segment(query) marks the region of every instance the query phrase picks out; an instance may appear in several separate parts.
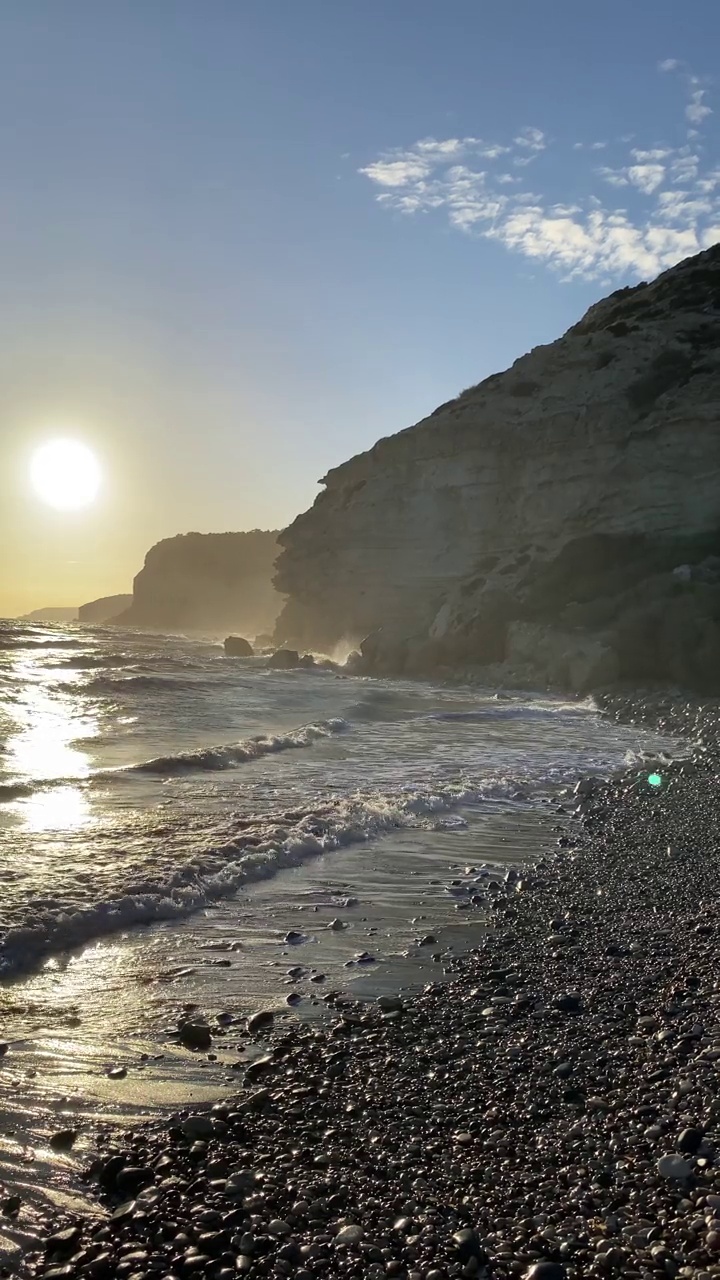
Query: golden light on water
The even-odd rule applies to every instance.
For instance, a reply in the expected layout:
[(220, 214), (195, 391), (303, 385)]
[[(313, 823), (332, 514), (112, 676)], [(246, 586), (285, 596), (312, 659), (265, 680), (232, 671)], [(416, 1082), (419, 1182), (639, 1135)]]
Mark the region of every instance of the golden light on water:
[(79, 784), (90, 775), (90, 761), (81, 744), (85, 740), (95, 737), (99, 731), (96, 719), (88, 715), (78, 716), (75, 702), (71, 696), (51, 697), (43, 687), (36, 684), (28, 687), (23, 701), (14, 708), (15, 732), (10, 734), (6, 746), (7, 770), (51, 785), (39, 788), (15, 804), (26, 826), (35, 831), (78, 829), (90, 822), (90, 805), (84, 788)]
[(32, 456), (30, 467), (30, 477), (33, 489), (42, 501), (59, 510), (71, 511), (90, 505), (97, 497), (102, 481), (102, 472), (95, 454), (85, 445), (79, 441), (67, 438), (53, 440), (39, 447)]

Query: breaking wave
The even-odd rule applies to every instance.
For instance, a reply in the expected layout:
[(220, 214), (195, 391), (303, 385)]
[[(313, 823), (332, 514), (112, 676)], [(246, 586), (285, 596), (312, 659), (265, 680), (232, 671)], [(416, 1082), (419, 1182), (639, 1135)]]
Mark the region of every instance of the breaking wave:
[(182, 918), (234, 894), (244, 886), (270, 877), (282, 869), (296, 866), (316, 856), (401, 829), (441, 827), (442, 815), (461, 806), (488, 800), (522, 801), (528, 798), (517, 780), (495, 777), (472, 784), (468, 782), (446, 783), (433, 789), (403, 788), (397, 792), (337, 799), (271, 816), (257, 814), (241, 821), (236, 837), (198, 853), (191, 863), (160, 879), (127, 885), (125, 894), (80, 907), (57, 900), (44, 904), (41, 918), (7, 930), (0, 944), (0, 972), (7, 974), (32, 967), (46, 952), (66, 949), (135, 925)]
[(305, 747), (320, 739), (345, 731), (349, 728), (348, 722), (340, 717), (314, 724), (310, 724), (285, 734), (256, 736), (238, 743), (163, 756), (132, 766), (126, 771), (166, 775), (203, 770), (217, 771), (234, 768), (239, 764), (282, 751)]

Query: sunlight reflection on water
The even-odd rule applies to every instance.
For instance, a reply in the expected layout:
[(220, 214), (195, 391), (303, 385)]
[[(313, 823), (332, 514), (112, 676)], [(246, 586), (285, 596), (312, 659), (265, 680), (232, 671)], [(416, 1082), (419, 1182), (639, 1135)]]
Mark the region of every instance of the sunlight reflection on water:
[(13, 806), (29, 829), (34, 831), (76, 830), (90, 822), (90, 807), (84, 791), (71, 782), (88, 778), (91, 770), (90, 760), (81, 743), (99, 736), (98, 718), (79, 705), (73, 695), (53, 693), (33, 682), (26, 685), (23, 698), (11, 709), (15, 725), (6, 742), (5, 757), (7, 770), (42, 782), (64, 781), (68, 784), (39, 790)]

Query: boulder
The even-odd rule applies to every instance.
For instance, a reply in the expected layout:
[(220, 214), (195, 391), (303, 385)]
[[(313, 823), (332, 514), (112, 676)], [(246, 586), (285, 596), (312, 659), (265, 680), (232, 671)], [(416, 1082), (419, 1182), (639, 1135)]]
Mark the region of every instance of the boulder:
[(309, 653), (303, 655), (300, 657), (297, 665), (301, 668), (307, 669), (315, 667), (316, 663), (313, 655)]
[(289, 649), (280, 649), (275, 652), (268, 658), (267, 663), (268, 668), (281, 670), (296, 669), (300, 664), (300, 658), (297, 651)]
[(253, 656), (254, 651), (252, 645), (243, 637), (230, 635), (224, 640), (224, 651), (227, 656), (244, 658)]

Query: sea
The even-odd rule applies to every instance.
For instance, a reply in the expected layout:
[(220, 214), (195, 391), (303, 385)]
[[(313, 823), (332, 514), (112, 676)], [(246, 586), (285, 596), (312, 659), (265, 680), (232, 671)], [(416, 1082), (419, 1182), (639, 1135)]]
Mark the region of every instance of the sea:
[[(0, 1114), (0, 1154), (31, 1206), (78, 1193), (72, 1177), (94, 1117), (119, 1120), (226, 1093), (244, 1046), (223, 1038), (217, 1014), (239, 1018), (268, 1004), (290, 1016), (322, 1016), (327, 989), (367, 995), (442, 977), (444, 962), (491, 927), (493, 895), (512, 870), (551, 856), (578, 777), (608, 774), (626, 764), (648, 765), (679, 750), (678, 743), (604, 717), (592, 700), (428, 682), (363, 678), (334, 668), (270, 671), (265, 657), (227, 658), (219, 636), (187, 636), (6, 621), (0, 625), (0, 1033), (9, 1048), (0, 1059), (0, 1094), (9, 1110)], [(212, 1022), (218, 1033), (211, 1054), (189, 1054), (172, 1034), (188, 1009)], [(47, 1145), (50, 1132), (69, 1117), (80, 1127), (77, 1151), (58, 1159)], [(10, 1251), (19, 1243), (8, 1226), (4, 1231)]]

